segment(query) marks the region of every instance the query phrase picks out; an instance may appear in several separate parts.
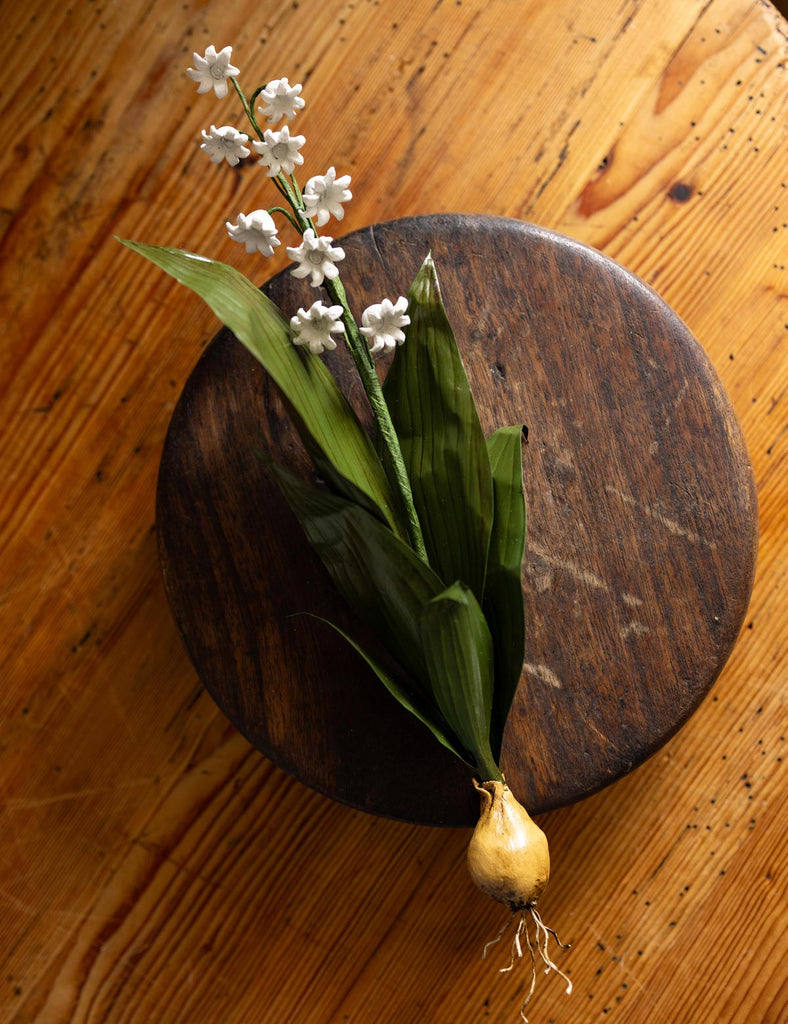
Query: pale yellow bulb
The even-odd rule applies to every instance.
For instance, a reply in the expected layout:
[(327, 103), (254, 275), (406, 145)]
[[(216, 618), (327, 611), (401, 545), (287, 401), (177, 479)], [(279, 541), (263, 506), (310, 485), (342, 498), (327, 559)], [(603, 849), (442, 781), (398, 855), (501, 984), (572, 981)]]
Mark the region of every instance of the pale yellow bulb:
[(505, 783), (497, 781), (488, 781), (476, 786), (481, 798), (481, 812), (467, 851), (468, 869), (475, 884), (487, 895), (505, 904), (514, 912), (534, 905), (545, 890), (549, 879), (550, 863), (548, 843), (544, 832), (536, 825)]

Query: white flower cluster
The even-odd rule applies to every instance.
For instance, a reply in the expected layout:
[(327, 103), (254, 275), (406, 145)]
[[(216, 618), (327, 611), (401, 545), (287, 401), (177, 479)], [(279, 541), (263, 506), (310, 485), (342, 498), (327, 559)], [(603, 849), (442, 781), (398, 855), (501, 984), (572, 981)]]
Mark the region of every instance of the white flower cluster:
[[(325, 174), (310, 177), (302, 193), (295, 187), (300, 203), (295, 212), (301, 227), (302, 241), (299, 246), (287, 247), (287, 254), (297, 265), (291, 272), (296, 278), (309, 278), (311, 286), (316, 288), (339, 277), (338, 264), (346, 255), (330, 236), (318, 236), (312, 224), (322, 228), (332, 217), (341, 221), (345, 215), (343, 205), (352, 199), (349, 175), (338, 176), (333, 165)], [(317, 300), (308, 310), (301, 307), (291, 321), (294, 344), (307, 347), (314, 355), (337, 347), (332, 335), (345, 333), (342, 305), (327, 306)], [(407, 299), (401, 295), (394, 304), (387, 298), (364, 309), (360, 331), (367, 339), (371, 354), (392, 350), (405, 340), (404, 328), (411, 322), (407, 314)], [(291, 177), (304, 160), (300, 150), (306, 141), (304, 135), (291, 135), (288, 123), (279, 130), (265, 129), (260, 140), (250, 142), (269, 178)], [(218, 98), (226, 97), (229, 81), (239, 76), (239, 70), (230, 63), (233, 47), (227, 46), (218, 52), (210, 45), (203, 55), (193, 54), (195, 67), (187, 69), (188, 76), (198, 84), (198, 94), (213, 90)], [(259, 209), (248, 214), (240, 213), (236, 223), (226, 222), (227, 231), (233, 240), (245, 245), (247, 253), (257, 252), (270, 257), (280, 242), (271, 211)], [(290, 123), (305, 106), (301, 84), (290, 85), (287, 77), (269, 81), (258, 95), (264, 104), (257, 109), (270, 125), (285, 119)], [(208, 132), (203, 131), (201, 148), (213, 163), (226, 162), (233, 167), (250, 155), (249, 136), (231, 126), (211, 126)], [(257, 125), (244, 99), (253, 126)], [(232, 84), (243, 98), (237, 83)]]

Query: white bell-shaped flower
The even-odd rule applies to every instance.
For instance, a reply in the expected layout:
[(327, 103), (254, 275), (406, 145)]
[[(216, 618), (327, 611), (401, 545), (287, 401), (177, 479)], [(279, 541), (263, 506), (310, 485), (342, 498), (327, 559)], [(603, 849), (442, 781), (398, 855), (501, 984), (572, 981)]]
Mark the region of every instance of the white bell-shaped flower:
[(195, 52), (193, 56), (195, 67), (187, 69), (187, 75), (194, 81), (198, 83), (197, 93), (205, 93), (213, 89), (218, 98), (226, 97), (228, 90), (227, 79), (235, 77), (239, 74), (239, 69), (230, 64), (232, 46), (227, 46), (217, 53), (214, 45), (208, 45), (203, 58)]
[(332, 247), (333, 238), (329, 236), (317, 236), (311, 228), (304, 231), (302, 244), (297, 247), (287, 247), (287, 255), (299, 265), (290, 271), (294, 277), (301, 278), (310, 277), (310, 282), (313, 287), (319, 287), (325, 279), (332, 280), (340, 274), (336, 264), (344, 258), (345, 254), (341, 247)]
[(250, 155), (250, 150), (243, 144), (249, 141), (248, 136), (231, 126), (223, 126), (217, 129), (213, 124), (207, 133), (204, 129), (201, 133), (203, 141), (200, 147), (209, 157), (212, 162), (219, 163), (225, 159), (230, 166), (236, 166), (240, 160)]
[(293, 173), (295, 166), (303, 164), (305, 158), (297, 151), (305, 144), (305, 137), (301, 135), (290, 136), (289, 128), (286, 124), (281, 130), (277, 132), (268, 129), (263, 132), (264, 137), (262, 141), (254, 141), (252, 145), (260, 156), (260, 162), (268, 168), (267, 173), (268, 177), (274, 177), (281, 172), (288, 175)]
[(238, 223), (234, 225), (227, 221), (226, 226), (230, 236), (233, 240), (245, 245), (247, 253), (259, 252), (263, 255), (269, 257), (273, 255), (273, 249), (281, 244), (277, 234), (275, 223), (269, 212), (260, 208), (247, 215), (242, 213), (238, 215)]
[(336, 343), (331, 335), (343, 333), (345, 329), (341, 319), (343, 310), (341, 305), (327, 306), (318, 299), (309, 309), (299, 308), (297, 315), (292, 317), (290, 323), (294, 333), (293, 344), (300, 346), (307, 346), (312, 353), (317, 355), (326, 350), (335, 350)]
[(338, 221), (344, 218), (344, 210), (342, 204), (352, 199), (352, 194), (348, 187), (352, 179), (348, 174), (337, 178), (335, 169), (332, 165), (324, 175), (317, 175), (308, 180), (303, 191), (303, 197), (306, 216), (315, 221), (318, 227), (323, 226), (333, 215)]
[(287, 77), (270, 81), (259, 94), (265, 105), (258, 108), (260, 112), (270, 124), (276, 122), (285, 116), (289, 122), (295, 117), (297, 112), (305, 107), (305, 101), (300, 95), (302, 88), (301, 84), (290, 85)]
[(408, 302), (406, 297), (400, 295), (395, 304), (385, 297), (380, 303), (372, 305), (365, 309), (362, 315), (362, 326), (358, 329), (368, 340), (372, 354), (382, 351), (391, 351), (405, 340), (404, 327), (410, 323), (410, 318), (407, 314)]

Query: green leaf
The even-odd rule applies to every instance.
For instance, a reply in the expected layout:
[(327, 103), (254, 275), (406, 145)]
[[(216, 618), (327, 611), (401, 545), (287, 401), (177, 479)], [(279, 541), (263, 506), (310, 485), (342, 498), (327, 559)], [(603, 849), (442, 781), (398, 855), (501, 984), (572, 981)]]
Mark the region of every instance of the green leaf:
[(463, 579), (481, 602), (483, 593), (493, 505), (491, 474), (486, 444), (457, 345), (442, 303), (434, 263), (428, 255), (408, 294), (410, 322), (404, 344), (399, 347), (385, 380), (384, 392), (402, 449), (431, 565), (446, 583)]
[(494, 660), (492, 638), (483, 613), (471, 590), (463, 583), (457, 581), (425, 606), (421, 619), (421, 636), (432, 690), (439, 710), (485, 779), (501, 777), (490, 747), (490, 729), (493, 687)]
[(379, 661), (362, 648), (356, 641), (337, 625), (319, 616), (312, 616), (328, 624), (348, 642), (361, 656), (396, 700), (428, 728), (439, 742), (460, 759), (467, 762), (466, 756), (460, 751), (457, 739), (438, 721), (439, 717), (436, 710), (410, 691), (407, 686), (381, 665)]
[(526, 533), (526, 512), (522, 466), (522, 428), (518, 426), (500, 428), (488, 440), (494, 492), (494, 513), (483, 607), (493, 637), (495, 673), (491, 730), (492, 751), (499, 756), (506, 721), (521, 675), (524, 657), (525, 631), (521, 575)]
[(375, 504), (398, 535), (405, 536), (395, 514), (391, 488), (372, 443), (323, 362), (292, 345), (290, 326), (276, 305), (234, 267), (181, 250), (118, 239), (124, 245), (148, 259), (201, 297), (219, 318), (261, 363), (280, 389), (300, 431), (306, 431), (305, 444), (313, 452), (315, 444), (342, 476), (367, 496)]
[(330, 490), (354, 504), (358, 505), (379, 521), (384, 522), (381, 511), (370, 498), (355, 485), (335, 469), (337, 468), (316, 448), (315, 450), (310, 452), (317, 473), (325, 482)]
[(428, 677), (421, 646), (421, 613), (424, 606), (445, 588), (442, 581), (406, 544), (393, 535), (387, 527), (363, 508), (339, 496), (303, 483), (281, 467), (273, 464), (272, 468), (284, 495), (300, 522), (310, 543), (321, 559), (337, 588), (357, 614), (371, 625), (386, 648), (423, 690), (424, 695), (429, 694)]

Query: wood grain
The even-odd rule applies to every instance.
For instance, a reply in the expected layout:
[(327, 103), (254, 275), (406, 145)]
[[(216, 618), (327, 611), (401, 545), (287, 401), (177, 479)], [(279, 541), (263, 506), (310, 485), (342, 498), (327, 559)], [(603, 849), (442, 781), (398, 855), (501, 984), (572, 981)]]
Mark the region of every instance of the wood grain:
[(7, 49), (3, 88), (1, 300), (6, 338), (0, 351), (2, 616), (0, 915), (0, 1018), (16, 1024), (334, 1022), (516, 1021), (525, 980), (477, 954), (503, 921), (464, 875), (465, 830), (433, 830), (374, 818), (325, 799), (283, 775), (242, 739), (199, 686), (168, 610), (159, 576), (154, 519), (155, 475), (174, 402), (217, 325), (191, 296), (118, 248), (112, 234), (187, 247), (243, 267), (262, 281), (284, 265), (285, 255), (256, 268), (223, 233), (223, 221), (260, 205), (260, 171), (215, 169), (198, 150), (199, 129), (235, 120), (237, 109), (197, 95), (183, 74), (194, 50), (229, 43), (249, 85), (274, 73), (305, 81), (308, 104), (301, 122), (310, 174), (334, 165), (355, 178), (342, 233), (406, 215), (460, 210), (527, 219), (596, 246), (653, 285), (698, 338), (732, 399), (753, 461), (761, 517), (758, 567), (747, 622), (722, 676), (690, 722), (651, 761), (604, 792), (541, 819), (551, 838), (554, 871), (543, 914), (575, 948), (560, 960), (576, 984), (572, 997), (546, 979), (532, 1002), (532, 1021), (675, 1021), (782, 1024), (787, 1014), (785, 756), (787, 448), (786, 22), (761, 0), (592, 0), (345, 3), (218, 1), (57, 3), (4, 4)]
[[(528, 639), (526, 664), (506, 732), (502, 762), (508, 783), (534, 814), (586, 797), (636, 767), (682, 725), (716, 679), (738, 636), (750, 597), (757, 544), (757, 509), (751, 466), (733, 411), (700, 346), (657, 295), (611, 260), (560, 235), (505, 218), (441, 215), (388, 222), (344, 237), (343, 278), (358, 312), (384, 294), (404, 294), (427, 251), (432, 253), (486, 434), (511, 423), (529, 426), (524, 468), (530, 527), (524, 578)], [(359, 637), (359, 614), (344, 607), (260, 457), (275, 459), (310, 481), (314, 471), (271, 381), (235, 339), (224, 331), (212, 342), (185, 387), (169, 429), (159, 474), (157, 520), (166, 591), (192, 659), (211, 695), (253, 744), (300, 780), (357, 808), (429, 825), (474, 825), (479, 806), (466, 770), (393, 702), (353, 650), (312, 613)], [(265, 289), (285, 312), (312, 304), (311, 287), (284, 270)], [(326, 360), (361, 414), (366, 405), (352, 361), (341, 350)], [(365, 648), (375, 644), (368, 628), (360, 635)]]

